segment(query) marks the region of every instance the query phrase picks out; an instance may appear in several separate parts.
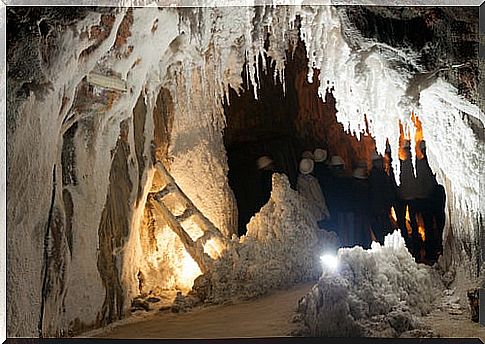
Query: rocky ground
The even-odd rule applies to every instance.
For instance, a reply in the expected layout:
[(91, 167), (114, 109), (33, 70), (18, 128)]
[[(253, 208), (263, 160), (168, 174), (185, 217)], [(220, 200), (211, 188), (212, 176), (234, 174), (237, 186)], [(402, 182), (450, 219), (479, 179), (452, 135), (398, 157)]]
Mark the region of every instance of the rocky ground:
[(252, 300), (234, 304), (205, 307), (194, 309), (189, 312), (173, 313), (168, 310), (151, 312), (147, 313), (142, 311), (138, 312), (130, 319), (116, 323), (106, 328), (83, 334), (79, 337), (114, 338), (207, 338), (242, 337), (260, 337), (287, 336), (297, 326), (292, 321), (297, 303), (300, 297), (308, 292), (314, 283), (305, 283), (287, 290), (276, 291), (266, 296)]
[(430, 328), (436, 337), (470, 337), (479, 338), (483, 341), (485, 341), (485, 329), (477, 323), (471, 321), (470, 310), (468, 306), (468, 300), (463, 300), (463, 297), (460, 297), (458, 291), (454, 289), (446, 289), (441, 296), (435, 303), (435, 309), (426, 316), (422, 318), (423, 323)]
[[(297, 332), (297, 325), (294, 321), (297, 302), (302, 296), (311, 290), (313, 282), (299, 285), (287, 290), (276, 291), (263, 297), (239, 303), (196, 308), (188, 312), (173, 313), (162, 301), (155, 303), (149, 301), (149, 312), (141, 309), (135, 311), (132, 317), (113, 324), (105, 328), (82, 334), (80, 337), (102, 338), (201, 338), (258, 337), (287, 336)], [(461, 298), (457, 290), (451, 289), (446, 289), (434, 304), (434, 310), (421, 319), (424, 326), (422, 329), (405, 332), (400, 337), (440, 337), (479, 338), (485, 341), (485, 330), (470, 320), (470, 311), (467, 305), (468, 300)]]

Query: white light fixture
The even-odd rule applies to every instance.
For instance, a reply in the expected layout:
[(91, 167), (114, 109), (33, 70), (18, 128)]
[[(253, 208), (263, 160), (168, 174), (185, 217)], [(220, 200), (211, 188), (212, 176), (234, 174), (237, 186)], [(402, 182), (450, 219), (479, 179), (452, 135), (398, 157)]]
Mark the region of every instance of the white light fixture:
[(333, 271), (337, 270), (339, 263), (337, 256), (330, 254), (325, 254), (320, 257), (322, 264), (330, 270)]

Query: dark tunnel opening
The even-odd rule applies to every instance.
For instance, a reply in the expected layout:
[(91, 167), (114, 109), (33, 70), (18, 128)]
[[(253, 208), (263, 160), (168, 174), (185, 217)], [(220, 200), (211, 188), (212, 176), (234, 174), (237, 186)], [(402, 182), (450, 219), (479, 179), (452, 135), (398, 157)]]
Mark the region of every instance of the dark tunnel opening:
[[(245, 81), (243, 90), (238, 94), (231, 88), (228, 102), (224, 106), (227, 124), (224, 134), (224, 142), (228, 158), (228, 174), (229, 184), (235, 195), (238, 211), (238, 236), (244, 235), (251, 218), (268, 202), (271, 190), (271, 173), (276, 172), (286, 173), (292, 187), (302, 193), (300, 179), (305, 180), (299, 166), (303, 154), (322, 148), (327, 151), (326, 163), (313, 161), (312, 171), (308, 174), (316, 178), (327, 208), (328, 216), (315, 215), (319, 229), (334, 231), (340, 236), (342, 246), (359, 245), (369, 249), (371, 241), (383, 243), (385, 235), (400, 228), (409, 250), (418, 261), (433, 264), (442, 253), (442, 241), (445, 200), (444, 188), (438, 184), (425, 156), (425, 141), (416, 142), (416, 152), (411, 153), (408, 138), (401, 137), (399, 150), (401, 175), (395, 176), (391, 163), (391, 148), (388, 143), (384, 156), (377, 154), (375, 140), (369, 132), (367, 118), (363, 115), (364, 128), (359, 132), (351, 132), (337, 121), (336, 101), (329, 86), (323, 101), (318, 94), (318, 70), (314, 69), (314, 83), (307, 82), (308, 64), (304, 43), (300, 41), (294, 51), (288, 52), (285, 68), (285, 88), (274, 75), (274, 62), (266, 56), (267, 70), (263, 71), (263, 59), (259, 58), (260, 75), (257, 101), (244, 69), (242, 75)], [(261, 157), (268, 157), (273, 163), (267, 168), (261, 166)], [(342, 167), (332, 166), (333, 156), (341, 157)], [(407, 157), (401, 157), (402, 152), (407, 152)], [(420, 121), (413, 117), (415, 125)]]
[[(229, 97), (230, 103), (224, 105), (227, 124), (224, 134), (224, 143), (227, 151), (229, 170), (228, 176), (230, 185), (235, 195), (238, 207), (238, 235), (246, 234), (246, 226), (250, 220), (268, 200), (271, 189), (270, 180), (271, 174), (267, 168), (258, 168), (258, 158), (267, 157), (273, 162), (270, 169), (287, 175), (292, 187), (296, 189), (298, 158), (301, 148), (301, 143), (295, 134), (295, 125), (297, 110), (297, 99), (291, 83), (287, 82), (285, 87), (290, 87), (285, 94), (281, 83), (274, 80), (275, 65), (269, 57), (265, 57), (267, 68), (265, 72), (260, 73), (258, 100), (255, 99), (253, 88), (247, 83), (246, 67), (243, 72), (244, 90), (238, 95), (234, 90), (230, 89)], [(262, 70), (263, 62), (260, 56), (258, 65)], [(259, 160), (259, 167), (266, 162)]]

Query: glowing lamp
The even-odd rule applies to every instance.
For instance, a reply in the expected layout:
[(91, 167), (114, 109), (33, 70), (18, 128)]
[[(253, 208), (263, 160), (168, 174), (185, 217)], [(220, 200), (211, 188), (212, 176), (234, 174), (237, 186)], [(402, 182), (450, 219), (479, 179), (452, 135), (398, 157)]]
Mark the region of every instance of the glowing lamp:
[(337, 257), (337, 256), (330, 254), (325, 254), (320, 257), (323, 266), (332, 271), (338, 270), (337, 269), (339, 265), (339, 261)]

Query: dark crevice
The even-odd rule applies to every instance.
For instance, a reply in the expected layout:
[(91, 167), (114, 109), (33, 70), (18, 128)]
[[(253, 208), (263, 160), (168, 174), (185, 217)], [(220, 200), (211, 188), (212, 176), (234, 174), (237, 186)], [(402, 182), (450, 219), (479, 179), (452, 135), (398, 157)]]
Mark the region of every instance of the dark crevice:
[(42, 334), (49, 337), (63, 335), (63, 329), (57, 327), (60, 315), (62, 311), (63, 303), (58, 301), (63, 299), (66, 289), (66, 271), (68, 259), (67, 252), (66, 237), (64, 220), (62, 212), (57, 206), (53, 206), (51, 220), (49, 226), (50, 237), (49, 238), (47, 263), (46, 270), (45, 289), (43, 292), (44, 305), (43, 310)]
[(43, 281), (41, 301), (40, 317), (39, 322), (38, 329), (39, 333), (39, 337), (42, 337), (43, 335), (42, 331), (44, 322), (44, 313), (46, 300), (46, 296), (49, 292), (48, 287), (48, 278), (49, 256), (50, 227), (50, 224), (52, 220), (55, 203), (56, 185), (56, 165), (54, 165), (52, 175), (52, 182), (51, 203), (48, 218), (45, 229), (44, 242), (43, 269)]
[(302, 142), (297, 138), (295, 123), (298, 108), (296, 95), (292, 82), (286, 82), (286, 95), (283, 91), (283, 85), (279, 82), (274, 82), (275, 62), (265, 56), (267, 71), (263, 71), (263, 56), (258, 59), (260, 70), (259, 78), (258, 99), (255, 99), (253, 87), (248, 84), (247, 68), (243, 68), (242, 78), (243, 82), (243, 91), (239, 95), (231, 88), (229, 92), (229, 103), (224, 104), (224, 108), (227, 124), (224, 130), (224, 144), (227, 152), (229, 169), (228, 176), (229, 185), (235, 194), (238, 210), (238, 234), (243, 235), (246, 231), (246, 226), (250, 219), (267, 201), (269, 197), (267, 187), (261, 188), (260, 181), (263, 173), (257, 168), (257, 159), (265, 154), (273, 159), (277, 170), (286, 174), (292, 186), (296, 186), (298, 157)]
[(478, 140), (483, 142), (484, 140), (485, 142), (485, 128), (483, 123), (477, 118), (471, 116), (465, 113), (463, 113), (464, 116), (467, 123), (470, 127)]
[(50, 28), (49, 23), (48, 25), (47, 20), (41, 20), (38, 25), (40, 34), (44, 38), (49, 34)]
[(71, 257), (72, 257), (73, 253), (73, 238), (72, 225), (73, 211), (74, 207), (72, 197), (70, 192), (66, 189), (64, 189), (63, 192), (63, 198), (65, 213), (65, 220), (66, 237)]
[(120, 136), (117, 142), (110, 171), (108, 192), (105, 205), (102, 214), (98, 232), (99, 238), (99, 250), (97, 266), (105, 291), (105, 299), (97, 319), (97, 326), (104, 326), (123, 317), (123, 290), (120, 279), (119, 263), (120, 255), (119, 251), (123, 246), (129, 231), (129, 222), (130, 210), (129, 199), (132, 188), (132, 183), (129, 175), (127, 162), (130, 154), (130, 149), (128, 141), (128, 124), (125, 119), (120, 126)]
[(78, 127), (78, 123), (76, 122), (63, 134), (63, 143), (61, 156), (62, 168), (62, 182), (63, 186), (70, 185), (77, 185), (78, 182), (75, 167), (76, 156), (74, 140)]
[(174, 116), (174, 104), (169, 90), (165, 88), (161, 88), (158, 94), (154, 110), (153, 111), (154, 135), (153, 144), (155, 148), (155, 157), (157, 160), (164, 161), (167, 159), (170, 140)]
[(138, 194), (137, 201), (138, 203), (141, 199), (143, 191), (142, 186), (142, 179), (145, 167), (144, 149), (145, 139), (144, 133), (145, 127), (146, 116), (147, 110), (143, 95), (143, 93), (140, 93), (137, 102), (133, 111), (133, 125), (134, 131), (135, 151), (137, 159), (138, 165)]

